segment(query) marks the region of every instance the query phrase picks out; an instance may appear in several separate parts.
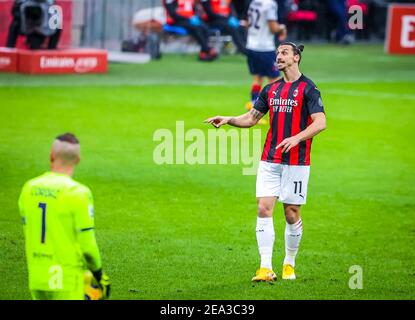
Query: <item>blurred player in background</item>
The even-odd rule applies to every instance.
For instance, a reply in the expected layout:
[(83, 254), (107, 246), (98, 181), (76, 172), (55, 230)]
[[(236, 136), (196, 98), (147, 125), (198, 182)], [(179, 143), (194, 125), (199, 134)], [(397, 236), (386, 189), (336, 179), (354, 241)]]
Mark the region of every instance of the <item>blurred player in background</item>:
[(27, 47), (34, 50), (36, 49), (43, 49), (45, 40), (48, 39), (47, 45), (44, 49), (56, 49), (61, 35), (62, 30), (58, 28), (52, 30), (49, 25), (49, 21), (51, 18), (49, 10), (55, 4), (56, 0), (15, 0), (12, 9), (12, 21), (10, 25), (6, 46), (13, 49), (15, 47), (19, 36), (25, 36)]
[(270, 114), (270, 128), (268, 132), (257, 174), (256, 193), (258, 208), (256, 231), (258, 247), (261, 259), (260, 267), (251, 281), (273, 281), (277, 278), (272, 267), (272, 258), (275, 235), (273, 220), (273, 210), (277, 200), (283, 203), (286, 222), (285, 235), (285, 257), (282, 270), (282, 279), (295, 279), (295, 259), (298, 251), (303, 229), (300, 214), (300, 206), (306, 203), (307, 190), (310, 168), (310, 157), (312, 138), (326, 128), (326, 118), (320, 93), (313, 82), (302, 74), (299, 69), (303, 47), (290, 42), (283, 42), (278, 48), (277, 63), (278, 69), (283, 72), (283, 77), (277, 81), (265, 86), (254, 106), (249, 112), (237, 117), (230, 117), (218, 116), (205, 120), (218, 128), (223, 125), (228, 124), (237, 127), (244, 128), (253, 127), (269, 110)]
[(204, 61), (212, 61), (216, 59), (218, 55), (215, 49), (210, 47), (208, 42), (209, 40), (209, 32), (208, 28), (196, 14), (195, 11), (195, 0), (163, 0), (167, 15), (167, 24), (182, 27), (186, 29), (191, 34), (201, 47), (201, 50), (199, 54), (199, 60)]
[(250, 2), (250, 0), (232, 0), (232, 3), (236, 16), (239, 20), (240, 24), (243, 28), (242, 27), (243, 36), (245, 43), (245, 49), (246, 47), (247, 30), (248, 26), (248, 15), (247, 15)]
[[(280, 75), (276, 65), (276, 52), (275, 35), (278, 34), (281, 41), (286, 39), (287, 33), (286, 26), (278, 23), (278, 10), (277, 3), (273, 0), (253, 0), (248, 9), (248, 19), (249, 23), (247, 41), (247, 51), (249, 71), (253, 77), (253, 81), (251, 87), (251, 100), (245, 105), (249, 111), (253, 106), (258, 98), (263, 82), (263, 78), (267, 77), (270, 83), (276, 81)], [(266, 123), (263, 119), (260, 124)]]
[(90, 189), (72, 179), (75, 168), (80, 160), (80, 145), (78, 140), (73, 134), (67, 133), (57, 137), (53, 142), (50, 155), (51, 171), (29, 181), (24, 185), (18, 202), (24, 228), (26, 255), (28, 265), (29, 285), (33, 300), (81, 300), (85, 299), (84, 284), (85, 269), (89, 269), (93, 274), (101, 290), (100, 298), (108, 298), (110, 289), (109, 277), (102, 272), (101, 257), (95, 238), (93, 199)]
[(242, 25), (247, 26), (248, 22), (246, 21), (248, 20), (247, 13), (250, 2), (250, 0), (232, 0), (232, 4), (235, 11), (237, 17), (240, 21)]
[(232, 36), (233, 41), (237, 47), (239, 52), (243, 54), (246, 54), (244, 35), (243, 36), (244, 30), (239, 21), (234, 14), (232, 5), (231, 0), (200, 0), (205, 13), (207, 18), (207, 22), (210, 26), (214, 28), (218, 28), (222, 33), (228, 34)]
[(346, 45), (351, 44), (354, 40), (352, 33), (348, 25), (348, 18), (349, 20), (348, 11), (348, 5), (346, 0), (326, 0), (325, 2), (332, 16), (336, 20), (337, 26), (335, 33), (335, 40), (340, 43)]

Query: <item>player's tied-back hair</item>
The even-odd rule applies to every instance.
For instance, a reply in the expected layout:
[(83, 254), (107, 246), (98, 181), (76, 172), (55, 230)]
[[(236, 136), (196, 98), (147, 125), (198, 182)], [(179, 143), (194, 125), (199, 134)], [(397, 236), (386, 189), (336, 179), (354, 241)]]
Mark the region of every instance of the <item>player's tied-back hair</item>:
[(73, 164), (78, 162), (80, 157), (80, 143), (78, 139), (74, 134), (70, 133), (66, 133), (56, 137), (52, 145), (52, 151), (55, 158), (59, 158), (63, 163), (69, 164)]
[(300, 57), (299, 63), (301, 62), (302, 54), (302, 53), (304, 50), (304, 46), (305, 45), (301, 44), (298, 45), (293, 42), (287, 41), (280, 43), (280, 47), (282, 45), (286, 45), (291, 46), (295, 55), (299, 55)]

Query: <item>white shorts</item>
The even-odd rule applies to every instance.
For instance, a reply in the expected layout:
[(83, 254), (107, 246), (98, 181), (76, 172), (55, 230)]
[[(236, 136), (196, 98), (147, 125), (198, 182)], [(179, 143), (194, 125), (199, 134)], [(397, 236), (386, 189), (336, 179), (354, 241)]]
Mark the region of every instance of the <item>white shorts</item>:
[(256, 186), (256, 197), (269, 197), (276, 196), (280, 202), (288, 204), (301, 205), (306, 203), (308, 180), (309, 180), (310, 166), (301, 166), (272, 163), (264, 161), (260, 161), (257, 177)]

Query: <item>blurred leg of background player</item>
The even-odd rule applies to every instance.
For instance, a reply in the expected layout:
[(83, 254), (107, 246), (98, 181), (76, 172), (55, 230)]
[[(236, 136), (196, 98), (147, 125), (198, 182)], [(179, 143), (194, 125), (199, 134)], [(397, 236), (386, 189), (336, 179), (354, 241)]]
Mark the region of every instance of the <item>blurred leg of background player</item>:
[(220, 30), (224, 33), (231, 35), (232, 39), (238, 50), (241, 54), (246, 54), (245, 43), (244, 32), (244, 28), (240, 24), (237, 18), (232, 16), (230, 17), (219, 17), (209, 21), (209, 25)]
[(210, 47), (208, 43), (209, 39), (209, 31), (207, 26), (201, 20), (195, 11), (195, 0), (189, 0), (179, 1), (177, 0), (164, 0), (163, 2), (166, 12), (167, 20), (167, 24), (183, 27), (189, 32), (202, 48), (199, 54), (199, 61), (212, 61), (216, 59), (218, 55), (215, 49)]
[(207, 26), (199, 19), (195, 17), (191, 19), (178, 21), (175, 25), (183, 27), (189, 32), (198, 43), (202, 47), (199, 55), (199, 59), (203, 61), (210, 61), (216, 59), (218, 56), (214, 48), (209, 47), (208, 40), (209, 42), (209, 31)]
[(346, 1), (342, 0), (327, 0), (328, 5), (329, 9), (337, 21), (336, 41), (346, 45), (351, 43), (353, 41), (353, 37), (350, 30), (348, 26), (348, 12), (346, 4)]

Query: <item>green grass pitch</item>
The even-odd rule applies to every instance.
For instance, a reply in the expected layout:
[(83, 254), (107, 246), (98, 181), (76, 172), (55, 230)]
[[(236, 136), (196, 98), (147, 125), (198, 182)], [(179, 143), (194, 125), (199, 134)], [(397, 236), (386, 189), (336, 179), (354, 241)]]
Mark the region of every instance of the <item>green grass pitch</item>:
[[(244, 103), (248, 100), (250, 80), (244, 58), (225, 56), (210, 64), (198, 63), (194, 56), (166, 56), (161, 60), (138, 66), (111, 64), (108, 75), (58, 76), (31, 77), (22, 75), (0, 74), (0, 249), (0, 299), (29, 299), (22, 227), (17, 209), (17, 198), (24, 181), (48, 170), (48, 154), (52, 138), (61, 132), (72, 131), (81, 139), (83, 159), (74, 177), (92, 188), (95, 200), (97, 235), (105, 270), (111, 275), (113, 299), (415, 299), (415, 150), (414, 135), (415, 113), (415, 58), (408, 56), (387, 56), (380, 45), (341, 47), (311, 45), (306, 47), (301, 67), (303, 72), (317, 83), (322, 93), (328, 119), (328, 129), (314, 140), (311, 175), (307, 205), (303, 208), (304, 234), (297, 262), (297, 281), (253, 285), (250, 281), (259, 263), (255, 234), (256, 213), (255, 176), (242, 176), (241, 165), (156, 165), (153, 161), (153, 133), (160, 128), (174, 129), (176, 120), (184, 120), (186, 128), (209, 129), (201, 121), (216, 114), (236, 115), (244, 112)], [(274, 268), (279, 276), (283, 257), (284, 219), (280, 203), (275, 210), (276, 241), (274, 249)], [(349, 289), (349, 267), (360, 265), (363, 271), (363, 290)], [(268, 127), (261, 126), (263, 140)]]

